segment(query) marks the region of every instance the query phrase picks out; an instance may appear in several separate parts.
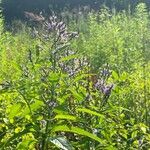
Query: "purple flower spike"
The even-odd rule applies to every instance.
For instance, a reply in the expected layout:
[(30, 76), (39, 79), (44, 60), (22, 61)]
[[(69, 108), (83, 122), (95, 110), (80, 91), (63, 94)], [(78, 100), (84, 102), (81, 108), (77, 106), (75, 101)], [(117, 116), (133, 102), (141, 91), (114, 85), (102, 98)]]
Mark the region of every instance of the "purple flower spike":
[(111, 91), (114, 85), (112, 84), (110, 85), (109, 85), (101, 87), (101, 90), (104, 95), (109, 96), (111, 93)]

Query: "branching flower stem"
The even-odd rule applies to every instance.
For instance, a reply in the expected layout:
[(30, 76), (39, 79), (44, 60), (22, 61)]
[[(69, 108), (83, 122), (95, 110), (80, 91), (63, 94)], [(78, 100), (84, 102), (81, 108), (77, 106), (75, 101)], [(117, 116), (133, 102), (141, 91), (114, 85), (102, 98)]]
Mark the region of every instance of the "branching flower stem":
[[(46, 126), (43, 140), (42, 145), (42, 150), (47, 150), (48, 148), (48, 142), (46, 142), (46, 140), (48, 136), (49, 132), (50, 134), (49, 128), (50, 130), (50, 126), (51, 124), (50, 119), (52, 115), (51, 105), (50, 107), (50, 105), (46, 106), (48, 107), (47, 114)], [(52, 53), (53, 48), (55, 50), (57, 47), (57, 43), (58, 39), (57, 39), (55, 40), (54, 41), (54, 42), (51, 48), (50, 49), (50, 56), (52, 64), (53, 71), (51, 72), (55, 73), (56, 71), (56, 53)], [(56, 84), (52, 83), (51, 90), (51, 96), (50, 101), (53, 102), (55, 101), (55, 85)]]

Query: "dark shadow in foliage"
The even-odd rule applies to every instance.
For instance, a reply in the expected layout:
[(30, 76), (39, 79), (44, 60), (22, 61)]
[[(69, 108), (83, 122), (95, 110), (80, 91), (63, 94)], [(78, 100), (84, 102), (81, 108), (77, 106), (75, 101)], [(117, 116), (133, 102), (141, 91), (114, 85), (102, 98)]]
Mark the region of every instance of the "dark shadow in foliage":
[[(88, 6), (93, 9), (97, 10), (101, 6), (104, 4), (108, 7), (110, 8), (114, 8), (114, 7), (118, 10), (128, 9), (129, 5), (131, 6), (131, 9), (141, 1), (139, 0), (98, 0), (2, 0), (1, 6), (3, 9), (3, 15), (7, 23), (10, 22), (15, 19), (19, 19), (23, 20), (25, 19), (24, 15), (24, 11), (35, 12), (33, 13), (38, 13), (43, 10), (47, 13), (49, 13), (53, 11), (58, 12), (62, 11), (65, 8), (72, 10), (73, 8), (77, 8), (85, 6)], [(150, 5), (150, 1), (148, 0), (144, 0), (141, 2), (145, 2), (149, 7)]]

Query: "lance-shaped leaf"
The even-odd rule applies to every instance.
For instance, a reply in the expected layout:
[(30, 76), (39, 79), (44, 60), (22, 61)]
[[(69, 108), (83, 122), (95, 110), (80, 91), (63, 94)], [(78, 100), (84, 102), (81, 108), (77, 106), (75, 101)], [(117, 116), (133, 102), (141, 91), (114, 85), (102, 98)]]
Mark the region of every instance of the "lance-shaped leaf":
[(72, 55), (70, 55), (62, 58), (58, 61), (62, 62), (67, 61), (77, 58), (81, 57), (80, 56), (76, 54)]
[(61, 148), (63, 150), (73, 150), (73, 147), (72, 146), (66, 138), (62, 137), (54, 137), (56, 138), (51, 138), (49, 139), (50, 141), (51, 142), (59, 148)]
[(59, 126), (55, 126), (52, 130), (52, 132), (59, 132), (57, 131), (69, 132), (81, 135), (86, 136), (94, 140), (100, 142), (98, 143), (103, 143), (104, 141), (95, 135), (94, 135), (91, 133), (87, 131), (85, 131), (85, 130), (78, 127), (71, 126), (71, 127), (65, 125), (61, 125)]
[(104, 118), (104, 115), (103, 115), (99, 113), (86, 108), (77, 108), (76, 111), (90, 114), (91, 115), (97, 116), (103, 118)]
[(55, 116), (55, 119), (60, 119), (73, 120), (74, 121), (78, 119), (74, 116), (70, 115), (68, 115), (59, 114)]

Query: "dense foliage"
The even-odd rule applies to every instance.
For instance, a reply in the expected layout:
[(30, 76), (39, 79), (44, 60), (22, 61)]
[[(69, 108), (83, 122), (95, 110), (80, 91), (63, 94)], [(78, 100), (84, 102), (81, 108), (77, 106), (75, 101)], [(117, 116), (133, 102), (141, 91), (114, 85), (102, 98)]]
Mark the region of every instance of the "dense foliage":
[[(30, 13), (26, 13), (26, 17), (33, 22), (34, 28), (22, 25), (21, 29), (12, 29), (16, 32), (11, 33), (4, 31), (2, 16), (0, 22), (0, 31), (1, 35), (0, 40), (0, 133), (0, 149), (3, 150), (41, 150), (56, 149), (71, 150), (75, 149), (104, 150), (117, 150), (138, 149), (145, 150), (150, 148), (150, 64), (150, 25), (149, 14), (145, 4), (142, 3), (137, 6), (133, 15), (128, 12), (115, 13), (116, 11), (111, 12), (106, 8), (102, 9), (97, 13), (91, 12), (85, 18), (81, 11), (77, 18), (70, 16), (70, 20), (67, 25), (54, 15), (47, 17)], [(64, 17), (64, 21), (68, 20)]]

